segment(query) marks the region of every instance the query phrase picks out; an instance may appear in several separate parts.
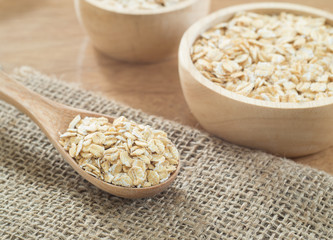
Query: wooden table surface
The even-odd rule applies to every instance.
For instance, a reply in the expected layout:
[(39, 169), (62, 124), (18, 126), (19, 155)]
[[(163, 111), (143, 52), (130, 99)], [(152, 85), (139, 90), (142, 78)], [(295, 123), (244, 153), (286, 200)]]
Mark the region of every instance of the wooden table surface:
[[(32, 0), (18, 1), (0, 0), (0, 64), (4, 70), (9, 71), (16, 67), (23, 65), (28, 65), (48, 74), (53, 74), (63, 81), (69, 82), (80, 87), (100, 94), (151, 114), (158, 115), (197, 128), (201, 127), (190, 112), (183, 97), (178, 77), (177, 58), (154, 64), (142, 65), (119, 62), (108, 58), (96, 51), (92, 46), (76, 19), (73, 0)], [(322, 152), (295, 160), (295, 161), (333, 174), (333, 147)], [(308, 5), (333, 12), (333, 0), (291, 0), (287, 1)], [(240, 0), (212, 0), (212, 11), (234, 4), (248, 3), (252, 1)]]

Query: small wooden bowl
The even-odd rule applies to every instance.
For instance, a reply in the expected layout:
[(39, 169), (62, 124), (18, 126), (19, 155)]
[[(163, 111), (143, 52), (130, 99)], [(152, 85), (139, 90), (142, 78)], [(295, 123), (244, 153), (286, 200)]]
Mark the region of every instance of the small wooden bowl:
[(333, 14), (313, 8), (300, 5), (285, 3), (255, 3), (229, 7), (216, 12), (202, 19), (189, 28), (182, 38), (179, 50), (179, 68), (181, 84), (187, 103), (195, 117), (207, 131), (233, 143), (254, 148), (262, 149), (275, 154), (288, 157), (298, 157), (318, 152), (333, 145), (333, 98), (329, 98), (312, 102), (298, 103), (277, 103), (253, 99), (234, 93), (216, 85), (202, 75), (195, 67), (190, 56), (190, 50), (194, 42), (200, 34), (219, 23), (227, 21), (237, 12), (242, 11), (271, 14), (283, 11), (301, 15), (307, 15), (326, 18), (329, 24), (333, 24)]
[(154, 10), (135, 10), (108, 8), (103, 8), (96, 4), (91, 0), (75, 0), (76, 10), (79, 20), (84, 27), (95, 47), (102, 52), (113, 58), (130, 62), (152, 62), (164, 59), (172, 55), (176, 54), (180, 40), (183, 34), (190, 25), (200, 18), (208, 14), (209, 10), (210, 0), (188, 0), (172, 6)]

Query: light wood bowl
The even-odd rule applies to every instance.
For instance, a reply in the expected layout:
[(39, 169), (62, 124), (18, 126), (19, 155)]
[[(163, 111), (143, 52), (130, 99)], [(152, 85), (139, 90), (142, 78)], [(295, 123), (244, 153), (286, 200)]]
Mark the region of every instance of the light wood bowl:
[(92, 42), (96, 48), (110, 57), (121, 60), (131, 62), (155, 62), (176, 54), (180, 40), (183, 34), (190, 25), (200, 18), (208, 14), (210, 4), (210, 0), (188, 0), (169, 7), (153, 10), (135, 10), (108, 8), (103, 8), (96, 4), (91, 0), (75, 0), (76, 10), (79, 20), (84, 27)]
[(279, 155), (289, 157), (298, 157), (318, 152), (333, 145), (333, 98), (329, 98), (312, 102), (298, 103), (277, 103), (253, 99), (234, 93), (216, 85), (202, 75), (195, 67), (190, 56), (190, 48), (199, 35), (220, 22), (228, 21), (236, 12), (243, 11), (272, 14), (283, 11), (301, 15), (319, 16), (326, 18), (329, 24), (333, 24), (333, 14), (313, 8), (300, 5), (285, 3), (255, 3), (230, 7), (218, 11), (204, 18), (193, 25), (187, 30), (182, 39), (179, 50), (179, 71), (182, 88), (188, 105), (192, 112), (199, 122), (207, 131), (233, 143), (263, 150)]

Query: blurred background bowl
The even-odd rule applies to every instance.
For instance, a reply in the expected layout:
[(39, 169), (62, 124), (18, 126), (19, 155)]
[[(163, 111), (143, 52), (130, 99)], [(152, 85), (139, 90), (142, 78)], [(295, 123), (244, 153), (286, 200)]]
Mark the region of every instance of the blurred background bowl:
[(333, 24), (333, 14), (310, 7), (286, 3), (253, 3), (226, 8), (218, 11), (200, 20), (188, 29), (182, 38), (179, 50), (179, 70), (182, 89), (189, 107), (198, 121), (207, 131), (233, 143), (254, 148), (262, 149), (272, 153), (288, 157), (295, 157), (307, 155), (320, 151), (333, 145), (333, 101), (332, 97), (316, 101), (300, 103), (277, 103), (249, 98), (227, 90), (215, 84), (203, 76), (196, 68), (191, 60), (190, 49), (198, 36), (219, 23), (229, 21), (238, 11), (245, 11), (269, 14), (279, 13), (283, 11), (296, 14), (326, 18), (329, 24)]
[(170, 6), (152, 10), (140, 10), (121, 9), (109, 7), (102, 7), (93, 0), (75, 0), (76, 12), (80, 21), (90, 38), (93, 44), (98, 50), (111, 57), (117, 59), (130, 62), (141, 62), (145, 63), (159, 61), (176, 54), (181, 37), (188, 27), (198, 19), (208, 14), (210, 5), (210, 0), (186, 0), (177, 4)]

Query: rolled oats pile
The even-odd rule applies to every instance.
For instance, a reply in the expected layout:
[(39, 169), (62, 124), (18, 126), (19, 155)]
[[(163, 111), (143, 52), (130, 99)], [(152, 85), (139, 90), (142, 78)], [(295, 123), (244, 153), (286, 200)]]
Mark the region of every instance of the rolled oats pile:
[(105, 118), (100, 118), (86, 117), (83, 119), (78, 115), (73, 119), (65, 133), (60, 135), (60, 143), (64, 148), (75, 160), (82, 169), (99, 179), (112, 184), (127, 187), (150, 187), (166, 181), (176, 169), (179, 162), (179, 154), (176, 148), (167, 137), (166, 133), (162, 131), (153, 129), (149, 126), (143, 125), (139, 125), (122, 117), (116, 118), (112, 124)]
[(237, 13), (229, 22), (219, 24), (201, 35), (195, 42), (191, 50), (192, 60), (198, 70), (208, 79), (219, 86), (242, 95), (257, 99), (276, 102), (302, 102), (311, 101), (333, 96), (333, 27), (325, 23), (325, 19), (303, 16), (298, 16), (283, 12), (278, 15), (264, 15), (248, 12)]
[(174, 5), (180, 2), (185, 1), (183, 0), (93, 0), (94, 2), (100, 6), (111, 7), (121, 9), (139, 9), (148, 10), (157, 9)]

